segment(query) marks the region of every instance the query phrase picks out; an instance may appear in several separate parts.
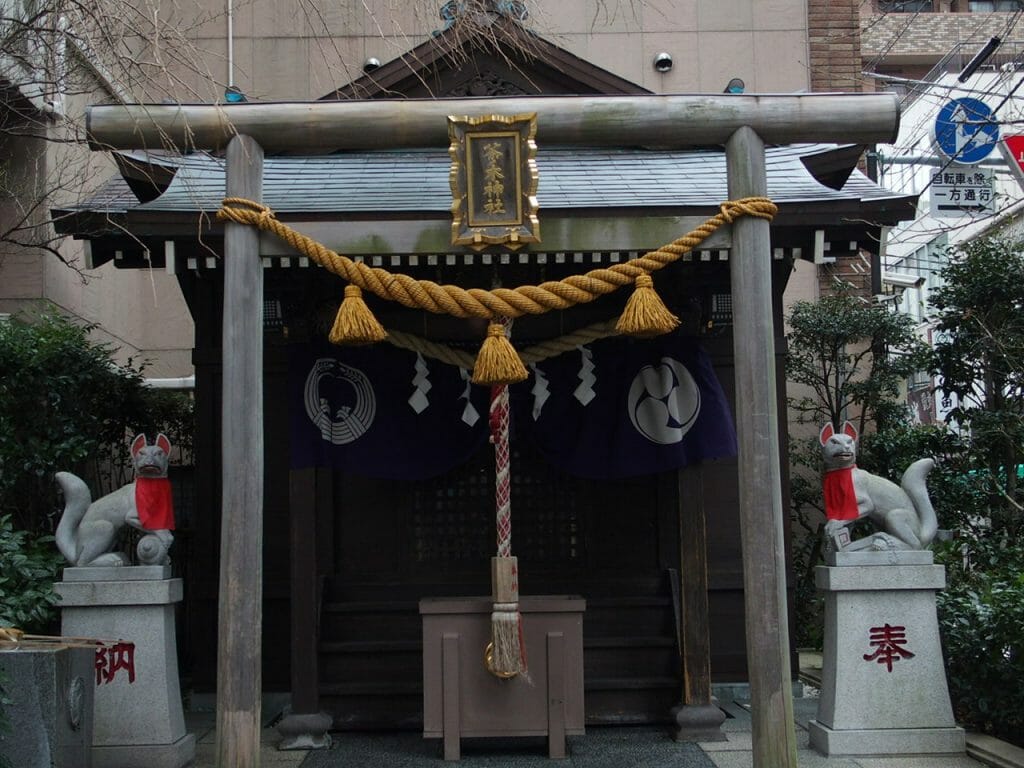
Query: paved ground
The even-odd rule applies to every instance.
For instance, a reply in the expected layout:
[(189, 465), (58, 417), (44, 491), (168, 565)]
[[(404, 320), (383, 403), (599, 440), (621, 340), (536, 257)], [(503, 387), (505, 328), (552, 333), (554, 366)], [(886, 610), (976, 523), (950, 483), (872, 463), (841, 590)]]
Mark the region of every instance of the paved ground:
[[(723, 742), (684, 744), (673, 742), (664, 729), (652, 727), (589, 728), (586, 736), (569, 738), (570, 757), (560, 765), (575, 768), (752, 768), (750, 711), (743, 702), (722, 702), (729, 717), (723, 727), (728, 738)], [(277, 735), (273, 728), (265, 728), (261, 768), (437, 768), (442, 763), (439, 743), (426, 741), (417, 733), (357, 734), (336, 734), (334, 746), (328, 750), (305, 752), (280, 752), (276, 750)], [(967, 757), (824, 758), (808, 748), (807, 722), (816, 714), (817, 700), (813, 698), (798, 698), (793, 701), (800, 768), (981, 768), (984, 764)], [(478, 743), (463, 742), (461, 765), (467, 768), (528, 768), (549, 765), (544, 740), (484, 740)], [(197, 736), (197, 768), (214, 768), (214, 738), (212, 712), (190, 712), (188, 718), (189, 730)], [(266, 707), (269, 718), (275, 714), (272, 707)]]
[[(714, 764), (696, 744), (676, 744), (664, 737), (664, 733), (655, 729), (644, 728), (616, 729), (589, 729), (587, 736), (570, 738), (570, 755), (568, 760), (555, 763), (573, 768), (714, 768)], [(342, 764), (357, 766), (392, 766), (404, 768), (436, 768), (443, 764), (438, 744), (426, 741), (416, 734), (340, 738), (335, 749), (324, 753), (310, 753), (300, 768), (333, 768)], [(495, 768), (509, 766), (517, 768), (540, 768), (553, 765), (546, 756), (546, 743), (542, 740), (488, 740), (475, 744), (469, 741), (463, 743), (461, 764), (467, 768)]]

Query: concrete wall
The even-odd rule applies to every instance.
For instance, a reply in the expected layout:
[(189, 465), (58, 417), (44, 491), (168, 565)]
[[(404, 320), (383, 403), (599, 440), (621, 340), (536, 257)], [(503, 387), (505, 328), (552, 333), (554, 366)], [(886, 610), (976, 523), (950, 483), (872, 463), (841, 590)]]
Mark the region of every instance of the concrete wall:
[(37, 189), (46, 177), (46, 147), (44, 142), (3, 132), (0, 136), (0, 230), (5, 235), (0, 244), (0, 313), (15, 313), (22, 302), (41, 299), (44, 292), (44, 267), (41, 251), (21, 248), (10, 240), (22, 242), (22, 236), (16, 231), (29, 215), (28, 222), (38, 222), (43, 213), (37, 210), (34, 215), (28, 213), (37, 202)]
[[(746, 82), (748, 91), (791, 92), (809, 88), (805, 0), (561, 0), (557, 3), (529, 3), (528, 27), (584, 59), (657, 92), (721, 92), (729, 80), (737, 76)], [(385, 63), (427, 39), (433, 31), (441, 29), (440, 0), (306, 0), (296, 3), (254, 0), (237, 4), (234, 14), (234, 81), (249, 97), (264, 100), (300, 100), (317, 98), (362, 74), (362, 64), (371, 55)], [(189, 33), (197, 46), (195, 71), (182, 75), (184, 84), (201, 100), (221, 99), (228, 75), (227, 18), (217, 3), (196, 0), (167, 7), (167, 24), (180, 26), (192, 19)], [(665, 75), (654, 70), (653, 59), (661, 50), (672, 54), (675, 66)]]
[[(18, 193), (15, 197), (0, 200), (0, 231), (4, 231), (35, 205), (32, 220), (42, 225), (27, 241), (33, 244), (47, 243), (59, 251), (60, 257), (45, 248), (0, 243), (0, 313), (29, 314), (38, 312), (48, 305), (84, 322), (97, 325), (92, 338), (114, 347), (116, 360), (153, 361), (146, 374), (157, 377), (185, 376), (192, 374), (191, 354), (193, 325), (176, 280), (162, 271), (149, 272), (117, 270), (112, 263), (90, 271), (81, 241), (51, 240), (50, 211), (53, 206), (72, 205), (85, 199), (99, 186), (118, 171), (106, 156), (63, 141), (77, 129), (73, 123), (47, 119), (30, 126), (34, 132), (45, 132), (51, 140), (17, 138), (4, 143), (6, 177)], [(70, 115), (82, 115), (86, 102), (103, 98), (101, 93), (69, 97), (66, 105)]]

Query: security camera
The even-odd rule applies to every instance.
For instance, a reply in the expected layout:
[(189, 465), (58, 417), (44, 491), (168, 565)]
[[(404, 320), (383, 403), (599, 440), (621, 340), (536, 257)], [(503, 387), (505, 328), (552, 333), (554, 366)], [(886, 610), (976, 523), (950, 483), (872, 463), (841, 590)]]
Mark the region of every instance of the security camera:
[(659, 52), (654, 58), (653, 64), (655, 69), (659, 72), (664, 73), (670, 71), (673, 66), (673, 60), (670, 54), (666, 52)]
[(921, 276), (902, 273), (888, 272), (883, 272), (882, 277), (882, 283), (903, 288), (919, 288), (924, 284), (925, 278)]
[(375, 57), (368, 57), (364, 62), (363, 67), (363, 71), (366, 73), (370, 73), (381, 67), (381, 63), (379, 59)]

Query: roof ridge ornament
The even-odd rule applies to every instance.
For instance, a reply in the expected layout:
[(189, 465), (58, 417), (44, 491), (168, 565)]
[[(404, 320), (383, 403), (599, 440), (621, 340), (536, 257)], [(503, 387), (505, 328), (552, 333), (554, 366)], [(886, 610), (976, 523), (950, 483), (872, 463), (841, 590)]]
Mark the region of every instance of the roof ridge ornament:
[(525, 2), (518, 0), (447, 0), (439, 10), (439, 16), (445, 23), (445, 29), (451, 27), (456, 21), (459, 16), (467, 12), (475, 12), (494, 13), (521, 23), (526, 21), (529, 16), (529, 12)]

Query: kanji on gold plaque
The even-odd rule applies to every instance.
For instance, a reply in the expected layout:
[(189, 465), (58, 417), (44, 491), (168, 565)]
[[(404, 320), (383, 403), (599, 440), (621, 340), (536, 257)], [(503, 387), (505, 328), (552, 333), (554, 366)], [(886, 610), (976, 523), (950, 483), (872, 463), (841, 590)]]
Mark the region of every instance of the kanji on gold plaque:
[(514, 250), (526, 243), (540, 242), (536, 192), (539, 178), (535, 158), (536, 115), (532, 113), (512, 116), (489, 115), (478, 117), (449, 117), (450, 154), (452, 161), (450, 184), (452, 192), (452, 243), (480, 250), (490, 245), (501, 245)]

